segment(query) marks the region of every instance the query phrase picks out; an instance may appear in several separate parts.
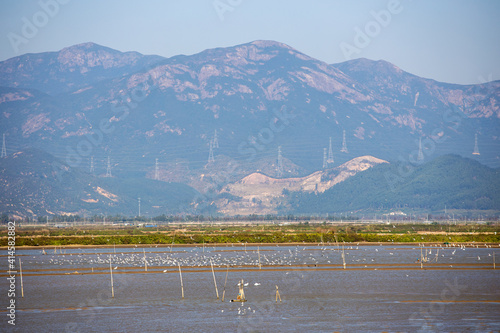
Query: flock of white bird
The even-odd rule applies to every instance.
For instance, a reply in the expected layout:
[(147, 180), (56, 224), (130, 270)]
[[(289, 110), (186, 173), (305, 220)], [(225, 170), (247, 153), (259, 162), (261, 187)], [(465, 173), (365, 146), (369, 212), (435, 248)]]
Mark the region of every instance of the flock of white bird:
[[(471, 261), (466, 259), (476, 258), (480, 262), (482, 254), (491, 257), (493, 252), (491, 245), (481, 244), (480, 253), (470, 257), (458, 256), (455, 251), (460, 250), (465, 251), (474, 248), (478, 249), (480, 244), (453, 244), (417, 246), (404, 246), (388, 245), (362, 246), (351, 244), (322, 244), (318, 246), (284, 246), (244, 247), (221, 248), (215, 247), (202, 247), (180, 248), (174, 251), (168, 248), (163, 251), (157, 248), (130, 248), (116, 249), (54, 249), (54, 253), (44, 250), (45, 256), (34, 256), (24, 260), (27, 264), (40, 265), (46, 265), (78, 268), (83, 267), (91, 268), (104, 267), (109, 267), (110, 262), (115, 270), (147, 266), (147, 269), (162, 268), (165, 273), (180, 266), (188, 268), (208, 267), (212, 264), (216, 267), (224, 268), (282, 266), (292, 266), (299, 265), (314, 266), (323, 265), (327, 266), (336, 265), (342, 265), (342, 252), (347, 265), (351, 264), (368, 263), (372, 265), (395, 264), (393, 257), (401, 263), (415, 262), (415, 258), (420, 258), (421, 248), (425, 248), (425, 259), (432, 255), (432, 260), (437, 262), (439, 258), (460, 259), (459, 262)], [(96, 254), (96, 250), (103, 251)]]
[[(47, 271), (56, 271), (60, 268), (65, 270), (85, 268), (88, 273), (90, 269), (98, 268), (102, 271), (112, 266), (113, 270), (124, 271), (140, 268), (166, 273), (176, 271), (180, 265), (183, 269), (210, 268), (212, 264), (222, 270), (226, 268), (251, 267), (255, 268), (278, 267), (302, 266), (313, 267), (323, 266), (342, 267), (343, 259), (349, 265), (369, 267), (377, 270), (377, 265), (415, 263), (416, 258), (424, 258), (423, 262), (436, 262), (451, 264), (486, 262), (484, 255), (490, 262), (494, 262), (494, 248), (500, 247), (483, 244), (443, 244), (403, 246), (382, 244), (365, 246), (354, 244), (339, 243), (341, 244), (321, 244), (317, 246), (273, 246), (253, 247), (255, 246), (219, 247), (194, 246), (174, 249), (168, 248), (147, 247), (141, 248), (136, 247), (115, 249), (77, 248), (67, 249), (57, 248), (52, 251), (41, 251), (24, 259), (23, 268), (35, 271), (41, 267)], [(239, 316), (256, 312), (252, 308), (240, 305), (237, 311)], [(254, 281), (252, 285), (257, 287), (262, 284)], [(251, 283), (247, 282), (243, 284), (246, 288)]]

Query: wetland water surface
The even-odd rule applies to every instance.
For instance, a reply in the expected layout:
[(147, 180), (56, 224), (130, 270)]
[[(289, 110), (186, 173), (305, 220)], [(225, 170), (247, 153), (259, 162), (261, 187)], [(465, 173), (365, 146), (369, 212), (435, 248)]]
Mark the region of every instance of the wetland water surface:
[[(359, 246), (349, 243), (344, 249), (346, 269), (343, 269), (342, 246), (283, 246), (239, 247), (186, 247), (170, 249), (158, 247), (104, 248), (73, 248), (41, 251), (18, 249), (16, 254), (23, 264), (24, 299), (20, 297), (20, 278), (16, 278), (16, 326), (9, 325), (6, 309), (0, 326), (3, 331), (32, 332), (235, 332), (331, 332), (336, 331), (369, 332), (462, 331), (483, 332), (500, 331), (500, 270), (493, 270), (493, 252), (500, 254), (498, 245), (492, 248), (428, 246), (421, 251), (427, 259), (422, 270), (417, 260), (422, 255), (418, 245), (387, 245)], [(2, 270), (0, 302), (6, 306), (9, 302), (6, 270)], [(242, 278), (245, 284), (246, 303), (230, 303), (238, 295), (238, 282)], [(217, 301), (210, 262), (214, 265), (219, 297)], [(181, 298), (179, 263), (181, 265), (185, 299)], [(112, 268), (115, 298), (111, 298), (110, 259)], [(276, 304), (276, 286), (283, 302)], [(6, 250), (1, 255), (7, 268)], [(226, 271), (228, 275), (224, 294)]]

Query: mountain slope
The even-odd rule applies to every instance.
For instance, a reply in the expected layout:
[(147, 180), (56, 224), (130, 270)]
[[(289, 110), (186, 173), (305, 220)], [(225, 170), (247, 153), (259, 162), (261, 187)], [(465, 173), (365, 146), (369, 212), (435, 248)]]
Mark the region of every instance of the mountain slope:
[(296, 178), (283, 178), (279, 179), (270, 177), (260, 173), (253, 173), (234, 183), (226, 185), (220, 192), (219, 198), (216, 202), (220, 212), (232, 215), (266, 214), (277, 213), (279, 207), (283, 205), (284, 194), (293, 191), (297, 191), (301, 193), (322, 193), (331, 188), (355, 175), (379, 164), (388, 162), (369, 156), (363, 156), (351, 160), (337, 167), (315, 172), (307, 176)]
[[(56, 91), (60, 94), (53, 98), (35, 96), (23, 102), (9, 99), (11, 91), (0, 91), (0, 130), (17, 143), (39, 147), (64, 160), (68, 156), (67, 147), (76, 150), (81, 141), (89, 141), (88, 136), (100, 137), (100, 124), (107, 122), (113, 130), (92, 146), (92, 154), (103, 161), (110, 154), (122, 166), (116, 171), (125, 174), (147, 173), (156, 157), (169, 163), (180, 160), (194, 170), (199, 170), (206, 165), (210, 141), (217, 129), (220, 145), (215, 151), (215, 158), (224, 155), (242, 164), (250, 162), (256, 172), (261, 160), (275, 159), (278, 146), (282, 146), (283, 155), (304, 172), (285, 176), (302, 176), (318, 170), (322, 164), (322, 150), (332, 138), (336, 162), (341, 164), (356, 156), (373, 155), (390, 161), (408, 155), (418, 148), (418, 139), (422, 138), (435, 148), (423, 152), (428, 159), (451, 152), (471, 157), (474, 144), (474, 134), (478, 134), (481, 154), (474, 157), (487, 165), (500, 165), (500, 138), (497, 134), (500, 127), (498, 103), (500, 87), (498, 82), (472, 86), (451, 85), (420, 78), (402, 71), (390, 63), (355, 60), (336, 65), (330, 65), (312, 58), (284, 44), (271, 41), (257, 41), (232, 47), (212, 49), (190, 56), (178, 56), (167, 59), (130, 53), (123, 53), (90, 43), (73, 46), (59, 52), (17, 57), (0, 63), (3, 85), (14, 85), (22, 91), (37, 88), (50, 94)], [(344, 129), (350, 153), (339, 153)], [(124, 166), (137, 165), (132, 169)]]
[[(453, 155), (445, 155), (421, 166), (408, 170), (406, 166), (400, 163), (379, 165), (365, 172), (356, 175), (328, 190), (323, 193), (313, 194), (297, 192), (290, 193), (287, 199), (293, 213), (299, 214), (312, 213), (333, 213), (359, 211), (387, 210), (404, 207), (417, 210), (443, 210), (445, 206), (449, 209), (485, 210), (490, 209), (500, 211), (500, 169), (492, 169), (472, 160)], [(402, 176), (401, 170), (408, 171), (408, 175)]]
[(493, 117), (500, 118), (500, 95), (498, 91), (500, 87), (500, 81), (496, 81), (485, 84), (471, 85), (462, 85), (438, 82), (434, 80), (422, 78), (404, 71), (392, 64), (382, 60), (377, 61), (361, 58), (332, 65), (359, 82), (362, 82), (371, 89), (378, 92), (379, 96), (384, 99), (388, 105), (401, 104), (409, 108), (417, 106), (427, 108), (437, 107), (445, 105), (459, 109), (468, 117), (472, 118)]
[(161, 182), (151, 180), (139, 179), (98, 178), (62, 163), (50, 155), (42, 151), (34, 149), (25, 149), (0, 160), (0, 199), (0, 211), (7, 213), (12, 216), (28, 217), (58, 214), (120, 214), (134, 216), (138, 214), (137, 198), (141, 196), (141, 208), (142, 214), (152, 216), (164, 214), (172, 214), (191, 211), (190, 205), (198, 197), (198, 193), (188, 186), (182, 184)]

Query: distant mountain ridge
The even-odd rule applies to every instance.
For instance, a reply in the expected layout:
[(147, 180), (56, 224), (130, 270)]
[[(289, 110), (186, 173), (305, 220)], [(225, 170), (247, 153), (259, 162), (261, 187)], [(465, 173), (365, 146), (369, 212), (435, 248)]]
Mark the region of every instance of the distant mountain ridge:
[[(302, 178), (322, 170), (325, 149), (331, 148), (334, 161), (327, 167), (334, 168), (361, 156), (373, 156), (386, 161), (401, 161), (417, 166), (448, 154), (465, 156), (492, 167), (500, 167), (500, 81), (474, 85), (459, 85), (439, 82), (410, 74), (387, 62), (358, 59), (331, 65), (315, 59), (285, 44), (273, 41), (255, 41), (231, 47), (211, 49), (190, 56), (180, 55), (169, 58), (142, 55), (136, 52), (121, 52), (92, 43), (71, 46), (60, 51), (24, 55), (0, 62), (0, 132), (5, 135), (8, 155), (33, 147), (46, 152), (76, 172), (75, 179), (86, 179), (92, 158), (99, 176), (105, 175), (108, 161), (115, 177), (123, 180), (153, 178), (157, 174), (160, 181), (186, 184), (214, 200), (223, 188), (255, 173), (278, 179), (278, 150), (283, 166), (282, 178)], [(476, 135), (480, 154), (473, 155)], [(341, 151), (344, 135), (348, 150)]]
[[(361, 58), (332, 65), (356, 80), (362, 82), (370, 88), (384, 96), (388, 105), (400, 102), (399, 98), (403, 94), (406, 98), (406, 104), (415, 106), (422, 104), (428, 107), (437, 106), (439, 102), (450, 103), (463, 112), (467, 117), (476, 118), (487, 117), (500, 117), (500, 108), (496, 107), (498, 100), (498, 91), (500, 87), (500, 80), (484, 84), (470, 85), (464, 85), (444, 83), (430, 79), (422, 78), (404, 71), (392, 64), (382, 60), (376, 61)], [(488, 95), (497, 100), (492, 104), (483, 98)]]
[(94, 43), (84, 43), (65, 48), (57, 52), (49, 52), (34, 54), (26, 54), (0, 62), (0, 86), (4, 86), (29, 89), (36, 89), (51, 95), (56, 95), (77, 90), (86, 86), (92, 85), (103, 80), (119, 77), (133, 73), (147, 66), (158, 62), (165, 58), (158, 56), (145, 56), (137, 52), (127, 52), (123, 53)]
[[(253, 162), (275, 156), (279, 144), (283, 149), (283, 156), (304, 170), (302, 176), (317, 170), (322, 166), (322, 150), (332, 137), (337, 162), (342, 163), (357, 156), (372, 155), (389, 161), (408, 155), (418, 148), (419, 137), (438, 147), (425, 155), (430, 158), (451, 152), (471, 157), (475, 134), (479, 135), (481, 155), (474, 157), (488, 165), (500, 165), (500, 138), (497, 134), (500, 127), (500, 81), (472, 86), (451, 85), (417, 77), (401, 70), (392, 64), (361, 59), (330, 65), (312, 58), (284, 44), (272, 41), (256, 41), (232, 47), (212, 49), (194, 55), (165, 58), (129, 52), (124, 53), (91, 43), (73, 46), (57, 52), (24, 55), (0, 62), (0, 84), (10, 88), (0, 88), (0, 128), (10, 140), (25, 146), (35, 146), (63, 159), (68, 158), (67, 148), (75, 151), (80, 141), (91, 135), (98, 136), (99, 123), (106, 120), (114, 130), (91, 148), (95, 158), (104, 159), (111, 153), (122, 166), (130, 165), (130, 160), (140, 161), (140, 167), (120, 169), (124, 174), (149, 172), (153, 160), (182, 160), (190, 165), (190, 169), (201, 169), (206, 163), (209, 151), (209, 142), (217, 129), (221, 145), (215, 152), (215, 157), (224, 155), (241, 162), (252, 156)], [(350, 154), (338, 153), (344, 129)], [(279, 112), (289, 115), (274, 131), (270, 122), (279, 124)], [(85, 154), (86, 164), (91, 156)]]

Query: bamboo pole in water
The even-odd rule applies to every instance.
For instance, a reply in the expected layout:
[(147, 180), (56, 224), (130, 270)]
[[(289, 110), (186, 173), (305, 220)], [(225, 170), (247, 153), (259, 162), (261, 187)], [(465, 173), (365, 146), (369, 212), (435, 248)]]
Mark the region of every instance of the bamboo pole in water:
[(493, 265), (494, 269), (496, 269), (495, 258), (495, 252), (493, 252)]
[(180, 263), (178, 263), (180, 278), (181, 285), (182, 299), (184, 299), (184, 292), (183, 283), (181, 269)]
[(345, 254), (344, 246), (343, 244), (342, 252), (343, 268), (346, 269)]
[(22, 265), (20, 257), (19, 259), (20, 274), (21, 286), (21, 290), (22, 298), (24, 298), (23, 280), (22, 273)]
[(261, 269), (261, 265), (260, 254), (260, 248), (258, 245), (258, 255), (259, 265), (259, 269)]
[(212, 272), (213, 273), (213, 277), (216, 293), (217, 299), (219, 299), (219, 295), (216, 281), (213, 265), (212, 260), (210, 260)]
[(175, 234), (174, 232), (173, 237), (172, 243), (170, 249), (170, 254), (172, 252), (172, 248), (175, 240)]
[(225, 280), (223, 291), (222, 300), (222, 302), (224, 302), (225, 292), (226, 285), (227, 281), (228, 273), (229, 265), (227, 265), (227, 268)]
[(421, 251), (420, 264), (422, 270), (423, 267), (423, 259), (422, 246), (420, 246)]
[(112, 270), (111, 255), (110, 257), (110, 272), (111, 282), (111, 286), (112, 298), (114, 298), (114, 288), (113, 279)]
[(145, 270), (147, 273), (147, 262), (145, 253), (145, 249), (143, 249), (144, 257), (144, 264)]

